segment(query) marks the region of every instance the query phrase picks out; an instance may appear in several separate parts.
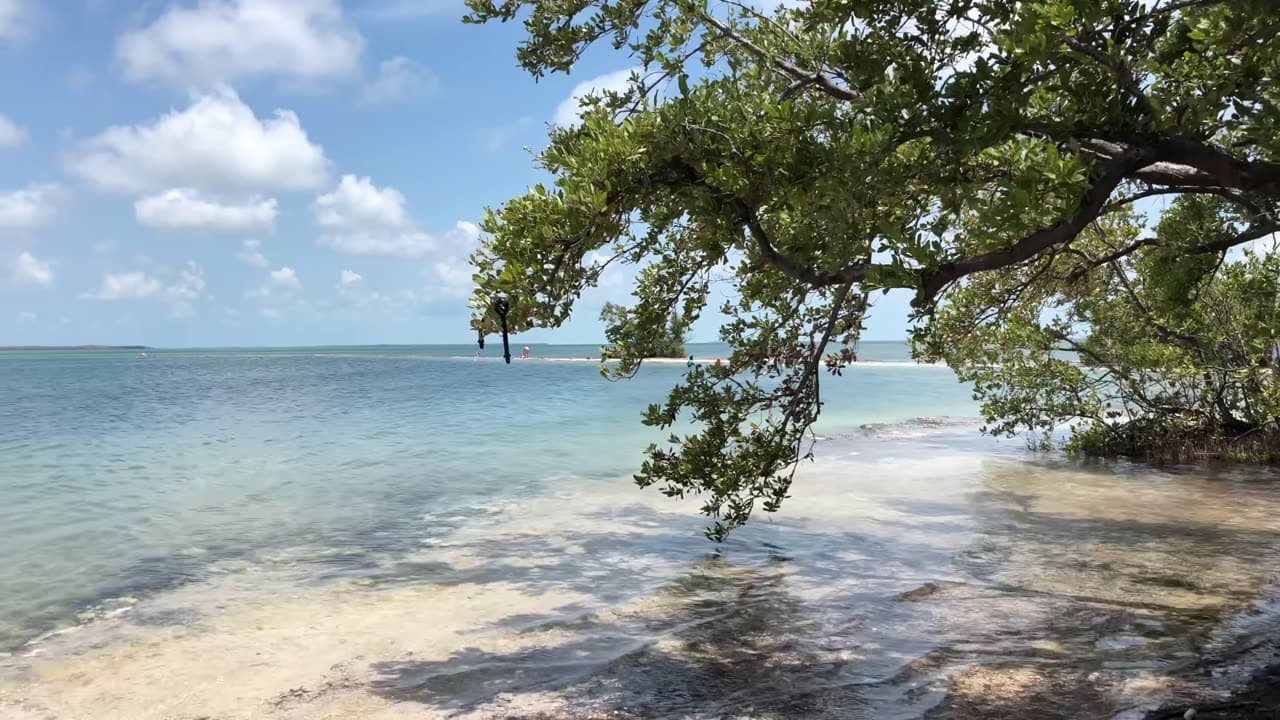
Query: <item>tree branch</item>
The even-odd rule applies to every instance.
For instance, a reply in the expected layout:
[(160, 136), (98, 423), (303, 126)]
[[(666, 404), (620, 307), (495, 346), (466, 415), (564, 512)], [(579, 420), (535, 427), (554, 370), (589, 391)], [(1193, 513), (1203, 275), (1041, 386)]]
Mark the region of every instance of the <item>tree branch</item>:
[(1155, 107), (1128, 67), (1117, 59), (1079, 38), (1068, 38), (1064, 41), (1068, 48), (1093, 60), (1111, 71), (1115, 77), (1120, 88), (1132, 96), (1140, 105), (1149, 117), (1153, 117), (1157, 114)]
[(1097, 169), (1094, 182), (1085, 193), (1078, 209), (1072, 216), (1051, 226), (1032, 233), (1010, 247), (948, 262), (922, 273), (918, 295), (913, 301), (914, 307), (925, 307), (932, 304), (940, 292), (948, 285), (972, 273), (1004, 267), (1024, 261), (1053, 246), (1071, 241), (1102, 213), (1111, 194), (1134, 169), (1142, 165), (1142, 155), (1130, 153), (1103, 164)]
[(1150, 151), (1153, 162), (1135, 171), (1133, 178), (1164, 185), (1213, 186), (1244, 192), (1255, 192), (1266, 195), (1280, 196), (1280, 163), (1260, 160), (1252, 161), (1239, 159), (1224, 151), (1197, 141), (1163, 136), (1133, 135), (1116, 139), (1132, 147)]
[(1264, 219), (1268, 218), (1267, 213), (1257, 204), (1241, 193), (1224, 187), (1208, 186), (1170, 186), (1150, 188), (1109, 203), (1103, 210), (1104, 215), (1124, 205), (1130, 204), (1138, 200), (1155, 196), (1190, 194), (1210, 194), (1222, 197), (1248, 210), (1256, 216)]
[[(1216, 241), (1186, 248), (1178, 248), (1180, 252), (1186, 255), (1201, 255), (1221, 253), (1231, 248), (1266, 236), (1280, 231), (1280, 223), (1266, 222), (1247, 228), (1238, 234)], [(1068, 279), (1074, 281), (1078, 280), (1092, 270), (1117, 261), (1145, 247), (1166, 247), (1158, 238), (1144, 238), (1097, 259), (1090, 259), (1089, 265), (1072, 272)]]
[(819, 71), (808, 71), (784, 59), (772, 55), (766, 50), (742, 35), (725, 23), (707, 14), (699, 12), (698, 17), (705, 23), (714, 28), (726, 38), (736, 43), (763, 61), (772, 65), (799, 85), (812, 84), (828, 95), (842, 101), (851, 101), (857, 99), (858, 95), (834, 82), (831, 78)]

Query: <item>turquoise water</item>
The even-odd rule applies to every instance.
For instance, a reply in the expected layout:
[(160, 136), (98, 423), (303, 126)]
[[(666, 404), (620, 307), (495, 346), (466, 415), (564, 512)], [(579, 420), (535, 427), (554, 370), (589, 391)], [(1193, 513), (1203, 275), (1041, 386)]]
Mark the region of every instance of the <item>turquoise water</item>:
[[(0, 648), (14, 648), (105, 599), (153, 593), (203, 576), (209, 567), (232, 560), (259, 562), (274, 557), (320, 558), (409, 547), (454, 528), (464, 509), (536, 495), (582, 480), (615, 478), (624, 487), (653, 434), (638, 423), (641, 410), (682, 378), (682, 365), (648, 365), (632, 381), (605, 382), (594, 362), (549, 362), (542, 359), (594, 357), (593, 346), (532, 346), (534, 361), (503, 364), (492, 344), (478, 363), (474, 346), (198, 350), (131, 352), (0, 353), (0, 628)], [(945, 368), (876, 364), (824, 382), (828, 403), (820, 431), (826, 434), (854, 433), (861, 424), (903, 421), (922, 416), (970, 416), (976, 413), (967, 392)], [(904, 362), (908, 354), (903, 344), (868, 344), (861, 355), (869, 360)], [(699, 359), (728, 355), (724, 346), (690, 346)]]

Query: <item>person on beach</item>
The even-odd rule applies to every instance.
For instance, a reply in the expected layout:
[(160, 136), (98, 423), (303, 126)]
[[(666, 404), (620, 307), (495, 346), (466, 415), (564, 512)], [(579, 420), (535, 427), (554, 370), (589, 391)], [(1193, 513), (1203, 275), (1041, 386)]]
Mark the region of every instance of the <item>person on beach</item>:
[(521, 358), (524, 359), (529, 359), (530, 355), (530, 350), (528, 346), (523, 347)]
[(690, 355), (687, 362), (687, 367), (691, 368), (695, 366), (695, 362), (694, 357), (693, 355)]
[(720, 367), (722, 366), (722, 362), (720, 358), (717, 358), (715, 362), (716, 367)]

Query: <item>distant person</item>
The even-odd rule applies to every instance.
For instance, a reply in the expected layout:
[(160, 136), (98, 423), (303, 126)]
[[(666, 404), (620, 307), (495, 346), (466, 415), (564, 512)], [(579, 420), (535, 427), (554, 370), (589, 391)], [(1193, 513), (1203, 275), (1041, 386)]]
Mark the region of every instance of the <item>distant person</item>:
[(695, 362), (694, 357), (693, 355), (690, 355), (687, 362), (687, 367), (691, 368), (695, 366)]
[(530, 348), (527, 346), (523, 347), (521, 358), (524, 359), (529, 359), (530, 355)]
[(482, 358), (481, 357), (482, 355), (482, 351), (477, 350), (475, 355), (473, 359), (477, 361)]
[(722, 360), (718, 357), (715, 362), (715, 366), (717, 367), (721, 367), (722, 365)]

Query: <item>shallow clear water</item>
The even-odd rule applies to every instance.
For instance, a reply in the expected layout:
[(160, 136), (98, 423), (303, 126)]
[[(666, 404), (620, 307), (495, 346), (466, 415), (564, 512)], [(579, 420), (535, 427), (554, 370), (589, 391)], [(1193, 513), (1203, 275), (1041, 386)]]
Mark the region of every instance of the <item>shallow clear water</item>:
[[(655, 437), (637, 422), (645, 404), (660, 399), (685, 371), (678, 365), (651, 365), (630, 382), (604, 382), (594, 362), (474, 362), (459, 347), (214, 351), (83, 353), (0, 353), (0, 588), (0, 649), (28, 639), (100, 598), (154, 590), (195, 577), (210, 562), (297, 550), (334, 552), (402, 548), (444, 528), (423, 526), (422, 515), (535, 494), (577, 478), (624, 477), (637, 467), (642, 449)], [(946, 408), (970, 411), (967, 394), (944, 369), (868, 367), (831, 388), (830, 427), (851, 428), (859, 421), (895, 420)], [(584, 357), (592, 348), (542, 346), (537, 357)]]
[[(594, 710), (641, 716), (888, 717), (1018, 717), (1030, 707), (1045, 717), (1106, 717), (1180, 691), (1194, 659), (1235, 652), (1272, 622), (1268, 606), (1280, 543), (1280, 495), (1267, 472), (1156, 471), (1133, 465), (1077, 463), (980, 438), (967, 418), (977, 409), (947, 369), (868, 363), (830, 381), (817, 462), (805, 466), (783, 515), (760, 519), (718, 548), (702, 540), (696, 506), (635, 489), (627, 480), (651, 435), (637, 423), (640, 410), (679, 379), (683, 366), (654, 364), (630, 382), (606, 383), (593, 363), (549, 360), (590, 356), (594, 349), (542, 347), (535, 362), (474, 361), (472, 347), (206, 351), (0, 355), (0, 643), (13, 653), (0, 663), (0, 709), (18, 717), (415, 717), (456, 714), (577, 717)], [(903, 345), (863, 346), (864, 360), (903, 361)], [(693, 350), (702, 359), (724, 353), (712, 347)]]

